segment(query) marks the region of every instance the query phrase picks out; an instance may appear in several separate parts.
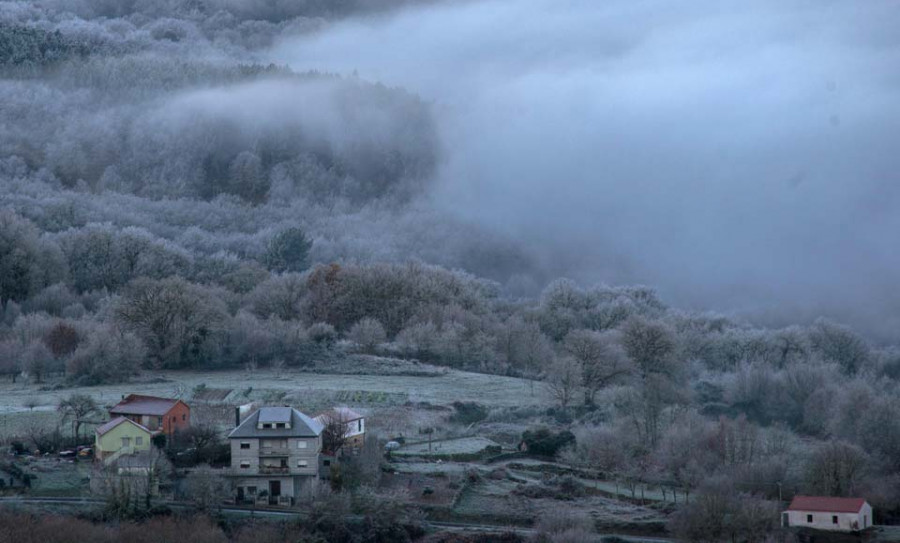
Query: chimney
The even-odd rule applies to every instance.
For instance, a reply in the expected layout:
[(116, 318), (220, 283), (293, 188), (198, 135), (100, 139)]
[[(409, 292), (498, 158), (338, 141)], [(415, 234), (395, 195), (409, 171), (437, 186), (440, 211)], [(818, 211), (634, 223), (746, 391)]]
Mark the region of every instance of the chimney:
[(234, 408), (235, 418), (235, 427), (239, 426), (241, 422), (240, 408), (241, 407), (237, 406)]

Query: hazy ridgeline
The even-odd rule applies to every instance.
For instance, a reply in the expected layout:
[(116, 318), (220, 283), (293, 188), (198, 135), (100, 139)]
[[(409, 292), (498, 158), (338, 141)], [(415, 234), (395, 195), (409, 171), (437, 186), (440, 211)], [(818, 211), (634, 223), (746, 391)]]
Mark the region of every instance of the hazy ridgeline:
[(900, 351), (873, 345), (850, 329), (827, 320), (779, 329), (755, 327), (725, 316), (672, 309), (647, 287), (582, 287), (562, 279), (548, 283), (547, 252), (434, 204), (436, 178), (446, 177), (447, 150), (432, 104), (406, 91), (348, 76), (296, 72), (260, 61), (277, 41), (313, 35), (343, 16), (363, 9), (372, 16), (414, 2), (257, 2), (233, 0), (136, 2), (63, 0), (39, 4), (0, 2), (0, 298), (0, 364), (7, 375), (25, 372), (34, 380), (62, 371), (75, 384), (127, 379), (143, 368), (210, 368), (307, 364), (351, 347), (472, 370), (545, 379), (560, 404), (583, 414), (583, 458), (599, 469), (627, 470), (646, 457), (686, 488), (721, 489), (716, 474), (759, 485), (754, 490), (772, 498), (777, 483), (827, 494), (864, 493), (881, 508), (896, 511), (900, 502)]

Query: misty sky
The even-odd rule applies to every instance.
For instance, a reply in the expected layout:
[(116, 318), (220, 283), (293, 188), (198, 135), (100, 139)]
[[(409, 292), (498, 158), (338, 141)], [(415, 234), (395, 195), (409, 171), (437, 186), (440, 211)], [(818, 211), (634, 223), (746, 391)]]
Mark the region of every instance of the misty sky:
[(561, 0), (470, 1), (405, 10), (380, 17), (339, 21), (316, 33), (277, 44), (267, 57), (299, 70), (314, 69), (343, 73), (410, 89), (434, 104), (444, 149), (443, 163), (431, 197), (435, 206), (518, 239), (540, 257), (548, 271), (585, 282), (644, 283), (658, 287), (667, 301), (692, 307), (739, 311), (756, 316), (778, 315), (777, 323), (826, 313), (883, 337), (900, 337), (900, 273), (900, 32), (900, 2), (694, 2)]

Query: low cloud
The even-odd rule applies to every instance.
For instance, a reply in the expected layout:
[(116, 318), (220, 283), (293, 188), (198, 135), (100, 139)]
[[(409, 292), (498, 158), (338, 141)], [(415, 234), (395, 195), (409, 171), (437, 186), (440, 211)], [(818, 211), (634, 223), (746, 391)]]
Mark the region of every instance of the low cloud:
[(318, 69), (358, 74), (363, 78), (408, 88), (433, 103), (445, 156), (431, 199), (435, 206), (519, 240), (542, 261), (547, 276), (562, 273), (584, 282), (645, 283), (657, 286), (668, 301), (700, 308), (731, 310), (777, 322), (825, 314), (866, 327), (875, 336), (896, 337), (899, 305), (891, 294), (898, 289), (900, 205), (896, 135), (900, 130), (900, 34), (900, 7), (893, 3), (783, 2), (669, 4), (661, 1), (619, 2), (525, 0), (456, 2), (334, 23), (313, 34), (281, 41), (267, 56), (299, 70)]

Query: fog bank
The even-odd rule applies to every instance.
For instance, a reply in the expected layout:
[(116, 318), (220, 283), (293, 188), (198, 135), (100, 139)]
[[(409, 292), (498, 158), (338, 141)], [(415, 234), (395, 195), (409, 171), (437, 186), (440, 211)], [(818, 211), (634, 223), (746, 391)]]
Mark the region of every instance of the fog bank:
[(878, 337), (897, 337), (897, 285), (900, 188), (895, 142), (900, 124), (900, 35), (900, 6), (887, 2), (861, 4), (829, 2), (727, 4), (704, 2), (675, 6), (659, 1), (616, 2), (524, 0), (458, 2), (336, 22), (308, 35), (281, 40), (264, 56), (298, 70), (330, 70), (404, 87), (433, 102), (444, 156), (431, 199), (440, 209), (514, 237), (541, 260), (547, 275), (564, 274), (583, 282), (645, 283), (657, 286), (666, 300), (691, 307), (736, 311), (775, 323), (827, 314), (865, 328)]

